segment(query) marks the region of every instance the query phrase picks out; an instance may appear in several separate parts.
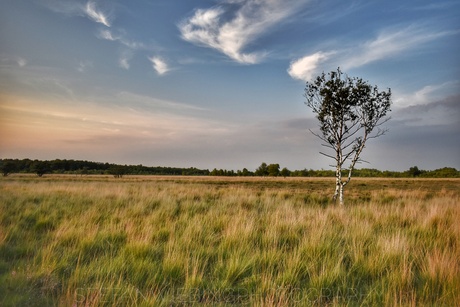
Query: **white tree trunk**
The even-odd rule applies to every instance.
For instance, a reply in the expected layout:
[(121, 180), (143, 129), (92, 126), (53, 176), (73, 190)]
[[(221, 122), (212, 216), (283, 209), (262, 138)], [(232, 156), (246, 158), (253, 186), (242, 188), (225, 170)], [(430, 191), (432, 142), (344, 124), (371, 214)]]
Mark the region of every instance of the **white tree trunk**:
[(343, 206), (344, 205), (344, 201), (343, 194), (344, 187), (343, 183), (340, 184), (339, 195), (339, 202), (340, 206)]
[(339, 199), (339, 204), (342, 205), (343, 205), (343, 189), (344, 185), (342, 181), (342, 172), (340, 163), (339, 161), (336, 167), (336, 185), (335, 192), (333, 198), (333, 199), (336, 203), (337, 199), (338, 197)]
[(340, 182), (338, 178), (336, 176), (336, 185), (335, 192), (333, 196), (333, 200), (336, 201), (339, 195), (340, 186)]

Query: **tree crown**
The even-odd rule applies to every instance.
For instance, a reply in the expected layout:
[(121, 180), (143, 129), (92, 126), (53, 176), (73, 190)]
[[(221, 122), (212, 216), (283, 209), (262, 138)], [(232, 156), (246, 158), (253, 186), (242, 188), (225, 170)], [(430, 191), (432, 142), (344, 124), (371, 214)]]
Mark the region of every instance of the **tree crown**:
[[(324, 72), (312, 82), (307, 82), (305, 90), (306, 105), (312, 109), (319, 121), (319, 125), (321, 134), (315, 134), (321, 139), (326, 142), (328, 147), (336, 148), (337, 146), (344, 149), (351, 146), (356, 152), (366, 139), (375, 137), (384, 134), (385, 130), (378, 129), (377, 133), (372, 136), (371, 133), (374, 129), (389, 119), (385, 117), (390, 110), (391, 102), (391, 90), (383, 91), (379, 91), (377, 86), (372, 86), (367, 82), (360, 78), (346, 76), (338, 67), (337, 71), (332, 71), (326, 75)], [(360, 131), (364, 132), (361, 134), (357, 133)]]

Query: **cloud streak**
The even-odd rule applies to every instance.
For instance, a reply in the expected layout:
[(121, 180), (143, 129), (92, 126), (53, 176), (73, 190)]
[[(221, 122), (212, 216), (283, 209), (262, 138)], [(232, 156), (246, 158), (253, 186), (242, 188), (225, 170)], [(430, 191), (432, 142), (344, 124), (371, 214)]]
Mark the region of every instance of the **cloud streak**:
[(143, 43), (139, 42), (132, 41), (126, 38), (123, 33), (114, 34), (112, 30), (106, 29), (102, 29), (97, 32), (96, 36), (100, 39), (117, 42), (123, 45), (125, 50), (121, 52), (118, 62), (118, 66), (126, 70), (130, 70), (130, 62), (134, 55), (135, 51), (144, 49), (148, 49)]
[(133, 52), (130, 50), (126, 50), (122, 52), (119, 58), (119, 62), (118, 63), (121, 68), (128, 70), (130, 69), (130, 60), (131, 60), (133, 56)]
[(108, 27), (112, 26), (111, 25), (109, 21), (107, 16), (102, 12), (97, 9), (96, 6), (95, 2), (91, 1), (88, 1), (84, 9), (85, 14), (91, 19), (96, 22), (104, 25)]
[(436, 126), (455, 125), (460, 128), (460, 94), (450, 96), (437, 100), (433, 100), (425, 104), (415, 105), (415, 104), (399, 109), (395, 110), (393, 117), (398, 122), (406, 126)]
[(396, 107), (407, 107), (417, 105), (425, 105), (451, 95), (458, 95), (458, 89), (460, 85), (460, 81), (456, 80), (457, 81), (451, 81), (440, 84), (433, 84), (427, 85), (420, 89), (412, 93), (407, 94), (395, 93), (395, 97), (394, 102)]
[(429, 30), (425, 27), (413, 25), (408, 27), (387, 29), (382, 31), (373, 39), (362, 42), (358, 42), (328, 51), (319, 51), (315, 53), (306, 55), (298, 59), (291, 62), (288, 72), (292, 78), (301, 80), (308, 81), (321, 70), (332, 68), (339, 66), (345, 69), (349, 69), (364, 66), (368, 64), (393, 58), (411, 50), (415, 50), (424, 44), (440, 38), (457, 34), (459, 31), (439, 31)]
[(398, 55), (408, 50), (410, 50), (425, 43), (439, 38), (445, 36), (455, 34), (452, 32), (446, 31), (436, 32), (430, 31), (424, 28), (415, 26), (411, 26), (401, 29), (383, 31), (374, 39), (364, 43), (359, 47), (360, 51), (352, 55), (348, 55), (343, 66), (345, 69), (349, 68), (362, 66), (372, 62), (378, 61)]
[(93, 63), (90, 61), (80, 61), (78, 64), (77, 69), (80, 73), (84, 73), (85, 72), (93, 67)]
[(96, 6), (96, 2), (91, 0), (85, 4), (70, 0), (38, 0), (46, 7), (54, 12), (67, 15), (74, 16), (86, 17), (95, 22), (102, 24), (107, 27), (111, 27), (111, 22), (108, 14), (102, 11)]
[(159, 99), (154, 97), (141, 95), (129, 92), (119, 92), (115, 97), (117, 101), (120, 100), (124, 104), (131, 104), (142, 110), (155, 110), (171, 112), (184, 111), (188, 112), (193, 111), (203, 111), (207, 110), (193, 105)]
[(95, 35), (100, 39), (101, 39), (118, 42), (127, 47), (131, 49), (137, 50), (142, 49), (146, 49), (146, 46), (141, 42), (132, 41), (125, 37), (126, 36), (121, 33), (117, 34), (114, 34), (111, 30), (107, 29), (102, 29)]
[(255, 40), (265, 33), (272, 27), (295, 13), (299, 7), (309, 1), (303, 0), (290, 0), (286, 1), (278, 0), (263, 1), (255, 0), (245, 0), (243, 1), (227, 1), (220, 5), (206, 9), (197, 9), (193, 16), (182, 21), (178, 26), (182, 39), (194, 44), (215, 49), (224, 54), (236, 62), (246, 64), (254, 64), (259, 62), (266, 56), (266, 52), (245, 52), (245, 49)]
[(170, 69), (167, 63), (161, 58), (157, 56), (153, 56), (148, 58), (151, 62), (154, 69), (157, 73), (159, 75), (163, 75), (167, 73)]
[(18, 56), (2, 56), (0, 59), (0, 63), (5, 64), (15, 64), (20, 67), (25, 67), (28, 63), (28, 62), (25, 58)]
[[(178, 146), (187, 147), (190, 139), (203, 140), (210, 138), (220, 138), (232, 131), (227, 123), (190, 114), (191, 109), (186, 110), (187, 106), (179, 103), (159, 101), (152, 97), (146, 97), (128, 93), (121, 93), (116, 98), (128, 101), (133, 98), (139, 101), (138, 105), (116, 104), (107, 104), (103, 101), (84, 102), (74, 103), (68, 102), (62, 105), (62, 100), (58, 99), (53, 100), (47, 99), (38, 104), (36, 100), (32, 100), (25, 97), (0, 95), (0, 98), (6, 102), (0, 106), (0, 118), (3, 123), (0, 140), (3, 156), (20, 148), (25, 147), (37, 152), (58, 148), (70, 146), (74, 150), (80, 150), (83, 146), (87, 146), (105, 155), (115, 148), (120, 148), (126, 153), (131, 148), (144, 151), (147, 146), (149, 152), (165, 147)], [(160, 109), (153, 107), (148, 108), (142, 103), (153, 103), (162, 104)], [(185, 110), (182, 114), (176, 114), (177, 107)], [(106, 97), (112, 101), (114, 97)]]

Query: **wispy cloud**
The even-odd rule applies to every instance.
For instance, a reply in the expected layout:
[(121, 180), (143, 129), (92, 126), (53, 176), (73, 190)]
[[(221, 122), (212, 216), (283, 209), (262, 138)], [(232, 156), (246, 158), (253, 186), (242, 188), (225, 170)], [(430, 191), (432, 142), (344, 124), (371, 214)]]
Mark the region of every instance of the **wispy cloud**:
[(183, 110), (192, 111), (190, 110), (199, 111), (203, 111), (207, 110), (190, 104), (186, 104), (178, 102), (164, 100), (149, 96), (142, 95), (130, 92), (123, 91), (117, 94), (115, 98), (123, 103), (131, 103), (131, 105), (134, 105), (143, 110), (152, 108), (155, 110), (167, 110), (175, 112), (179, 110)]
[(418, 105), (425, 105), (431, 103), (435, 101), (441, 100), (451, 95), (455, 95), (460, 97), (459, 92), (460, 81), (456, 80), (457, 81), (451, 81), (440, 84), (433, 84), (427, 85), (420, 89), (412, 93), (405, 94), (403, 93), (395, 93), (394, 103), (396, 107), (406, 107)]
[(414, 50), (426, 43), (437, 39), (443, 37), (457, 34), (459, 31), (436, 31), (420, 26), (413, 25), (408, 27), (387, 29), (383, 30), (373, 39), (362, 42), (353, 42), (348, 45), (342, 45), (334, 50), (324, 51), (319, 51), (313, 54), (309, 54), (291, 62), (288, 72), (292, 78), (308, 81), (314, 75), (327, 68), (335, 68), (339, 66), (345, 69), (360, 67), (378, 61), (394, 58), (402, 54), (407, 55), (407, 51)]
[(101, 11), (97, 10), (96, 3), (92, 1), (88, 1), (86, 5), (84, 11), (89, 18), (98, 23), (100, 23), (108, 27), (112, 26), (111, 25), (109, 21), (108, 16)]
[(359, 46), (360, 51), (356, 52), (350, 52), (345, 59), (343, 67), (346, 68), (357, 67), (365, 65), (369, 63), (388, 58), (398, 55), (406, 51), (414, 48), (422, 44), (436, 39), (445, 36), (454, 34), (454, 32), (446, 31), (435, 32), (422, 27), (414, 26), (410, 26), (400, 29), (384, 30), (374, 39), (364, 43)]
[(96, 36), (100, 39), (116, 42), (120, 43), (124, 49), (121, 53), (118, 62), (119, 67), (128, 70), (130, 67), (130, 62), (134, 55), (135, 51), (141, 50), (154, 49), (152, 48), (147, 48), (143, 43), (134, 41), (128, 39), (123, 31), (116, 31), (119, 33), (115, 33), (109, 29), (102, 29), (97, 32)]
[(2, 63), (4, 63), (8, 65), (16, 65), (20, 67), (25, 67), (28, 63), (28, 62), (25, 58), (18, 56), (1, 56), (0, 61)]
[[(159, 101), (165, 107), (158, 110), (157, 106), (148, 108), (143, 103), (156, 102), (155, 98), (126, 93), (113, 97), (106, 97), (111, 101), (120, 99), (119, 103), (113, 104), (108, 104), (103, 101), (83, 102), (73, 103), (69, 100), (62, 104), (62, 99), (48, 99), (41, 101), (20, 96), (6, 96), (0, 93), (0, 99), (7, 102), (0, 105), (0, 120), (5, 123), (5, 131), (10, 132), (5, 138), (0, 138), (1, 144), (10, 149), (16, 144), (38, 148), (50, 148), (62, 146), (62, 142), (74, 143), (76, 147), (81, 149), (82, 144), (99, 146), (126, 147), (126, 144), (135, 145), (139, 148), (144, 148), (146, 144), (164, 146), (170, 143), (174, 145), (179, 141), (183, 144), (192, 138), (199, 139), (221, 134), (230, 131), (222, 121), (212, 120), (190, 114), (191, 109), (178, 113), (178, 107), (182, 109), (186, 106), (179, 103)], [(137, 105), (122, 103), (128, 99), (136, 99)], [(38, 139), (40, 139), (41, 145), (34, 147), (39, 144)]]
[(151, 62), (154, 69), (158, 74), (159, 75), (163, 75), (169, 71), (170, 71), (170, 69), (164, 59), (161, 58), (157, 56), (151, 56), (153, 57), (149, 57), (149, 59)]
[(296, 60), (291, 62), (288, 72), (292, 78), (306, 81), (310, 80), (314, 75), (320, 63), (328, 59), (332, 53), (317, 52), (311, 55), (308, 55)]
[(444, 1), (446, 2), (434, 3), (424, 5), (417, 7), (417, 6), (410, 8), (413, 10), (427, 10), (431, 11), (434, 10), (438, 10), (448, 8), (455, 6), (458, 6), (459, 3), (456, 1)]
[(124, 69), (128, 70), (130, 68), (130, 64), (129, 63), (130, 58), (129, 58), (122, 56), (121, 58), (120, 56), (119, 62), (119, 66)]
[(23, 67), (27, 65), (27, 60), (21, 57), (17, 57), (16, 60), (16, 61), (18, 65), (18, 66)]
[(139, 42), (133, 41), (127, 38), (123, 31), (117, 31), (120, 33), (116, 33), (116, 34), (112, 31), (108, 29), (102, 29), (97, 32), (96, 36), (101, 39), (112, 41), (116, 41), (129, 48), (137, 50), (142, 49), (147, 49), (147, 47), (141, 42)]
[(74, 16), (86, 17), (97, 23), (101, 23), (107, 27), (111, 27), (111, 23), (109, 15), (96, 6), (96, 2), (92, 0), (87, 1), (86, 4), (72, 0), (37, 0), (42, 4), (54, 12), (67, 15)]
[(87, 71), (89, 69), (93, 67), (93, 63), (90, 61), (80, 61), (77, 66), (77, 70), (82, 73)]
[(206, 9), (197, 9), (192, 17), (186, 19), (178, 25), (182, 38), (187, 41), (195, 44), (215, 49), (221, 52), (237, 62), (247, 64), (254, 64), (260, 62), (266, 54), (265, 52), (244, 52), (245, 48), (252, 42), (270, 29), (274, 25), (284, 20), (295, 13), (300, 6), (305, 4), (308, 0), (272, 0), (268, 1), (252, 0), (232, 1), (230, 0), (221, 5)]
[(99, 31), (96, 36), (101, 39), (103, 39), (111, 41), (116, 41), (120, 39), (120, 38), (113, 35), (111, 31), (106, 29), (103, 29)]
[(431, 126), (454, 125), (460, 126), (460, 94), (453, 94), (455, 95), (445, 97), (438, 100), (434, 99), (430, 99), (426, 104), (414, 104), (395, 110), (393, 117), (396, 122), (405, 126)]
[(130, 50), (126, 50), (122, 52), (119, 58), (119, 62), (118, 62), (120, 67), (127, 70), (130, 68), (130, 60), (131, 60), (133, 56), (133, 52)]

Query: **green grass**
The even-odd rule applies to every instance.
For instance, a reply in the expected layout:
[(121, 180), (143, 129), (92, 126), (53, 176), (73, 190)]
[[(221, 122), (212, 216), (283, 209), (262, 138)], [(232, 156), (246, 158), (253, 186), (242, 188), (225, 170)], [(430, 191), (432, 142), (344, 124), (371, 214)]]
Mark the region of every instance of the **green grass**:
[(0, 306), (133, 306), (208, 305), (303, 306), (420, 305), (455, 306), (460, 300), (460, 180), (366, 179), (354, 179), (346, 189), (346, 206), (342, 208), (329, 202), (329, 197), (334, 187), (333, 179), (168, 177), (132, 177), (117, 179), (102, 177), (47, 176), (43, 178), (14, 175), (0, 180)]

